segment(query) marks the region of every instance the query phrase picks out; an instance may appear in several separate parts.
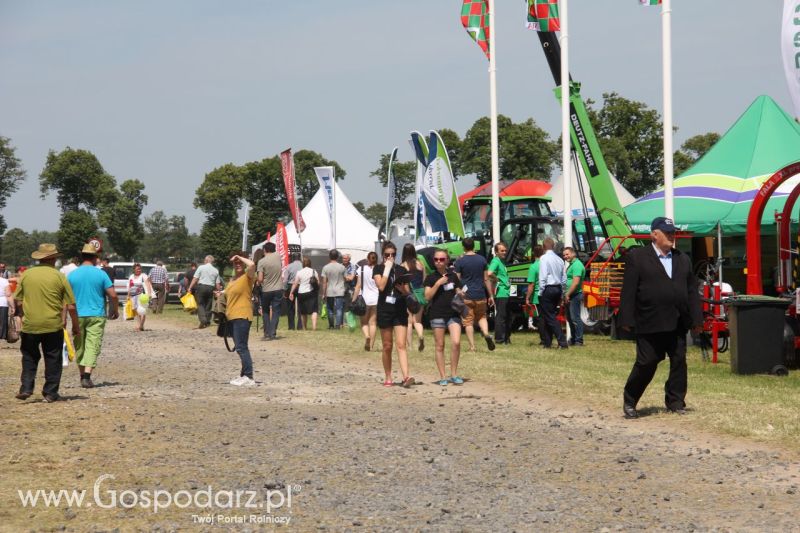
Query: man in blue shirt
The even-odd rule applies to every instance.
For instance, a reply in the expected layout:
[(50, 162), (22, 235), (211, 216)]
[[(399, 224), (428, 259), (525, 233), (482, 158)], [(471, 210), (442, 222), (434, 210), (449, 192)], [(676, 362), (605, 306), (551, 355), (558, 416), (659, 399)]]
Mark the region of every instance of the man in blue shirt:
[(484, 257), (475, 253), (473, 238), (467, 237), (461, 241), (465, 254), (455, 262), (454, 268), (464, 288), (464, 300), (468, 310), (468, 315), (463, 320), (470, 351), (475, 351), (474, 332), (474, 323), (477, 322), (481, 332), (490, 351), (495, 350), (495, 342), (489, 334), (488, 321), (486, 317), (487, 305), (492, 306), (494, 302), (492, 288), (488, 275), (488, 263)]
[(105, 301), (107, 295), (110, 300), (110, 309), (109, 318), (114, 319), (118, 318), (118, 300), (111, 281), (106, 273), (95, 266), (97, 258), (97, 249), (91, 244), (86, 244), (81, 251), (81, 265), (70, 273), (67, 278), (75, 295), (78, 318), (81, 333), (76, 339), (76, 360), (80, 373), (80, 383), (83, 388), (90, 388), (94, 387), (91, 377), (100, 353), (106, 320)]
[(556, 337), (560, 349), (568, 348), (567, 340), (556, 317), (557, 308), (561, 301), (566, 280), (565, 263), (554, 251), (555, 241), (548, 237), (543, 240), (544, 253), (540, 259), (539, 282), (539, 292), (540, 308), (544, 325), (544, 347), (549, 349), (552, 345), (552, 338)]

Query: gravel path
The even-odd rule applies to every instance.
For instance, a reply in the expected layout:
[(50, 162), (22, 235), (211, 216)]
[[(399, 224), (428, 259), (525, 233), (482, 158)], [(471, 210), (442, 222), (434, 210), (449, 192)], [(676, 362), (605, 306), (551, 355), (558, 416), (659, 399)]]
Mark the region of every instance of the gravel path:
[[(23, 403), (12, 399), (18, 385), (18, 352), (9, 345), (0, 350), (0, 413), (0, 530), (192, 530), (219, 529), (481, 531), (606, 531), (660, 528), (671, 530), (800, 530), (800, 464), (788, 454), (729, 438), (703, 435), (682, 426), (682, 418), (625, 421), (618, 412), (597, 411), (579, 401), (567, 407), (533, 394), (523, 397), (475, 382), (444, 388), (432, 385), (433, 374), (414, 374), (427, 382), (409, 389), (383, 387), (378, 354), (372, 364), (326, 353), (323, 347), (304, 346), (298, 338), (269, 342), (251, 341), (259, 386), (241, 389), (226, 384), (238, 371), (238, 357), (226, 353), (211, 330), (193, 330), (161, 320), (148, 320), (149, 332), (135, 333), (130, 323), (110, 323), (95, 390), (78, 389), (75, 366), (67, 368), (61, 390), (67, 401), (50, 405), (33, 399)], [(107, 505), (112, 492), (133, 491), (139, 505), (146, 491), (200, 491), (257, 493), (257, 502), (285, 503), (273, 509), (225, 508), (123, 508), (102, 509), (97, 505), (22, 508), (17, 491), (28, 489), (86, 489), (90, 500), (96, 479), (105, 473), (115, 476), (102, 481), (101, 501)], [(288, 520), (288, 526), (264, 525), (264, 520)]]

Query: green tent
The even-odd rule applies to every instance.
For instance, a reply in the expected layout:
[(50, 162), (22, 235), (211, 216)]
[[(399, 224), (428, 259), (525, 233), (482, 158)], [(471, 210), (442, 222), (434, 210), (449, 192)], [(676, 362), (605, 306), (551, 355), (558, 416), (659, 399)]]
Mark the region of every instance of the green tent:
[[(800, 125), (768, 96), (759, 96), (716, 144), (696, 163), (674, 181), (674, 216), (676, 225), (681, 229), (704, 235), (714, 234), (719, 220), (725, 236), (745, 234), (748, 215), (753, 199), (764, 181), (783, 167), (800, 159)], [(634, 232), (649, 233), (651, 219), (664, 213), (664, 188), (639, 199), (624, 209)], [(787, 196), (800, 177), (790, 179), (774, 193), (765, 210), (762, 221), (766, 233), (775, 233), (774, 212), (782, 210)]]

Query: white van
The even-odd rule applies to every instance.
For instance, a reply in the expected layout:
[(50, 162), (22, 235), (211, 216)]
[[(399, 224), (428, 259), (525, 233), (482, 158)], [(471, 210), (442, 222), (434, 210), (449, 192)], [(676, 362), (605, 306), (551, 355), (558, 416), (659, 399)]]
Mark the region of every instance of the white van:
[[(114, 271), (114, 289), (121, 303), (125, 302), (127, 298), (129, 277), (133, 274), (133, 262), (110, 262), (109, 265)], [(149, 263), (140, 263), (142, 268), (142, 272), (149, 275), (151, 269), (157, 265)]]

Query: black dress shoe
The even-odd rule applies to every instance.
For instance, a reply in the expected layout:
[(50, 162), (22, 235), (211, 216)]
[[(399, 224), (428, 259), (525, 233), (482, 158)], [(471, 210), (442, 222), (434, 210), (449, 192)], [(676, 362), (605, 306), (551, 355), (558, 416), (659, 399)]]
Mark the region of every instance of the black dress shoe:
[(638, 413), (635, 407), (631, 405), (627, 404), (623, 404), (623, 409), (624, 415), (626, 419), (633, 419), (638, 418)]
[(24, 391), (20, 391), (19, 393), (15, 395), (15, 398), (21, 400), (25, 400), (29, 398), (32, 394), (32, 392)]

